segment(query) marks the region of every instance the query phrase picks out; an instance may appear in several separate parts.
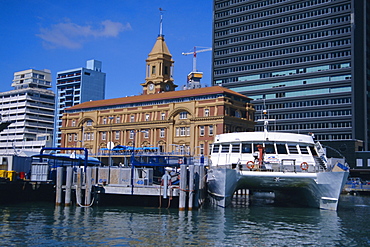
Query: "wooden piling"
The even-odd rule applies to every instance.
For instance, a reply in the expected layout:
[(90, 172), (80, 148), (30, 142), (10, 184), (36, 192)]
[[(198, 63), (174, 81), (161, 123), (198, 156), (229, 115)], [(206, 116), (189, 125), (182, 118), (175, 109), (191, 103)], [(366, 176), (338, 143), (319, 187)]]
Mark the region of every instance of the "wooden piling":
[(67, 167), (66, 178), (65, 196), (65, 206), (70, 206), (71, 202), (71, 196), (72, 182), (73, 168), (71, 167)]
[(193, 207), (195, 208), (199, 208), (199, 203), (200, 189), (199, 191), (200, 185), (200, 180), (199, 176), (200, 170), (200, 165), (195, 165), (194, 168), (194, 200)]
[(61, 205), (62, 201), (62, 194), (63, 172), (63, 167), (57, 167), (57, 171), (56, 188), (56, 206), (57, 206)]
[(188, 188), (189, 186), (188, 206), (188, 210), (191, 211), (193, 207), (194, 191), (194, 165), (190, 165), (189, 168), (189, 183)]
[(187, 175), (187, 165), (181, 165), (180, 168), (180, 190), (179, 197), (180, 195), (179, 202), (179, 209), (180, 211), (184, 211), (185, 210), (186, 202), (186, 193)]
[(201, 164), (199, 167), (199, 200), (199, 204), (202, 205), (203, 205), (204, 202), (207, 195), (206, 190), (206, 186), (205, 168), (204, 164)]
[(85, 206), (90, 205), (91, 201), (92, 182), (92, 171), (91, 167), (87, 167), (85, 173)]
[(81, 194), (82, 188), (82, 168), (77, 168), (77, 174), (76, 191), (76, 201), (77, 205), (81, 206), (82, 205), (81, 202), (81, 198), (82, 192)]
[(168, 185), (170, 177), (167, 171), (164, 172), (166, 173), (162, 176), (163, 188), (163, 199), (167, 199), (168, 189)]

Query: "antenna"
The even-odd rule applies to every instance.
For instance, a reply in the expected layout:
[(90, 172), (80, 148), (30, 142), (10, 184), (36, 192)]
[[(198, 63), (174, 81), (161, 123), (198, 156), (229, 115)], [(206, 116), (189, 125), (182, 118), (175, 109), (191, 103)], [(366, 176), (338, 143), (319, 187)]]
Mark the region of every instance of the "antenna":
[(160, 25), (159, 36), (163, 36), (163, 11), (166, 11), (161, 8), (159, 8), (160, 14)]
[(264, 108), (261, 113), (262, 114), (261, 119), (260, 119), (256, 121), (263, 121), (264, 123), (264, 129), (265, 137), (267, 140), (268, 132), (268, 125), (269, 121), (277, 121), (274, 119), (269, 119), (268, 112), (266, 109), (265, 98), (264, 101)]

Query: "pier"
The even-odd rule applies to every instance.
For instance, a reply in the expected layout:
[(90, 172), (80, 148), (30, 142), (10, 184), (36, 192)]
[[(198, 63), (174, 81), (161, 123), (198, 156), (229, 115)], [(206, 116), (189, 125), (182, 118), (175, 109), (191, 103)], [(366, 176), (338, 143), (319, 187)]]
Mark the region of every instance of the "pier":
[(198, 208), (204, 203), (206, 196), (205, 175), (206, 173), (204, 164), (200, 163), (195, 163), (191, 157), (175, 156), (139, 155), (133, 160), (129, 166), (109, 166), (105, 167), (89, 166), (83, 167), (61, 166), (56, 168), (56, 194), (55, 201), (56, 205), (61, 205), (70, 206), (74, 202), (79, 206), (85, 207), (96, 205), (108, 205), (113, 204), (142, 206), (171, 207), (171, 208), (178, 207), (179, 210), (191, 210), (194, 208)]
[(362, 182), (356, 183), (357, 182), (353, 182), (351, 183), (347, 183), (344, 188), (343, 191), (345, 193), (353, 195), (370, 195), (370, 184), (366, 183), (360, 183)]

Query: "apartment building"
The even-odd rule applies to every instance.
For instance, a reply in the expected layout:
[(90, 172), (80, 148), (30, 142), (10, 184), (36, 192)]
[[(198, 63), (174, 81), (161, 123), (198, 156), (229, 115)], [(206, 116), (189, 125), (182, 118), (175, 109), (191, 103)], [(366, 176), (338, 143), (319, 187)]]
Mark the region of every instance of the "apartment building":
[(52, 138), (54, 123), (55, 95), (53, 91), (49, 90), (52, 86), (51, 72), (48, 70), (41, 70), (30, 69), (14, 73), (14, 79), (12, 84), (13, 90), (0, 93), (0, 113), (3, 121), (10, 121), (11, 123), (7, 128), (0, 132), (0, 154), (19, 154), (22, 152), (39, 152), (41, 148), (52, 146)]

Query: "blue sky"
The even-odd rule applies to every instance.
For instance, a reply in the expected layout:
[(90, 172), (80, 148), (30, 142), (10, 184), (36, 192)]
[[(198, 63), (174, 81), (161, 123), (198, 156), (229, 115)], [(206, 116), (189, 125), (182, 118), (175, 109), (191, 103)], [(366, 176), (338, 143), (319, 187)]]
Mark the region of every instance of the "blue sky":
[[(212, 47), (212, 0), (82, 0), (75, 1), (68, 0), (0, 0), (0, 31), (1, 35), (0, 58), (0, 71), (1, 75), (0, 92), (11, 90), (11, 85), (14, 72), (32, 68), (40, 70), (45, 69), (51, 70), (53, 79), (54, 91), (56, 72), (86, 66), (86, 60), (94, 59), (102, 61), (103, 71), (107, 74), (106, 83), (106, 98), (114, 98), (140, 94), (142, 90), (140, 83), (145, 82), (145, 61), (154, 44), (159, 33), (160, 12), (158, 8), (163, 8), (163, 31), (167, 44), (175, 62), (174, 67), (174, 75), (175, 83), (180, 86), (185, 85), (187, 75), (192, 69), (192, 56), (183, 56), (182, 52), (191, 52), (194, 46), (207, 47)], [(203, 85), (211, 86), (211, 51), (197, 54), (197, 70), (204, 72)]]

